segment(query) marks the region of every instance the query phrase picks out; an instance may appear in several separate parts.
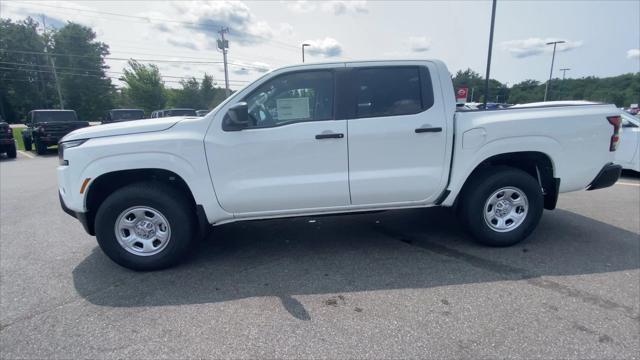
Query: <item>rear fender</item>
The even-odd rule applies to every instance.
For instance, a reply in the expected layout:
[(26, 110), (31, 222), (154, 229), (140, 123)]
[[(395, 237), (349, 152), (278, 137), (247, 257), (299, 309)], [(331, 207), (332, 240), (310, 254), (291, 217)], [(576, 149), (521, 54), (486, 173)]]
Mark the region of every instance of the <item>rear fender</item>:
[(454, 202), (468, 178), (477, 167), (484, 161), (494, 156), (507, 153), (528, 152), (539, 152), (548, 156), (551, 160), (553, 166), (555, 179), (563, 177), (558, 169), (562, 169), (562, 146), (558, 141), (550, 137), (540, 136), (524, 136), (522, 137), (513, 137), (494, 140), (483, 145), (479, 148), (465, 149), (460, 147), (461, 142), (458, 142), (455, 149), (451, 180), (448, 189), (450, 193), (441, 205), (446, 206), (452, 206)]

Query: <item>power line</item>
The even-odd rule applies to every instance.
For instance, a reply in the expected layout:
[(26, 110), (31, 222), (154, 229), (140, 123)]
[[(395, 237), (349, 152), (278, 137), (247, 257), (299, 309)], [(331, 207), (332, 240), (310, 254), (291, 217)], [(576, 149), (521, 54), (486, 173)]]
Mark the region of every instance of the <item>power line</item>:
[[(124, 72), (113, 71), (107, 70), (101, 70), (89, 69), (73, 67), (64, 67), (56, 66), (57, 69), (72, 70), (79, 71), (96, 72), (100, 72), (116, 74), (124, 74)], [(31, 64), (27, 63), (5, 62), (0, 61), (0, 64), (9, 65), (23, 66), (40, 67), (48, 67), (47, 65)], [(195, 76), (184, 76), (162, 75), (161, 73), (160, 77), (183, 79), (188, 79), (195, 78)], [(232, 82), (248, 83), (250, 81), (240, 80), (229, 80)]]
[[(127, 61), (132, 60), (140, 62), (176, 63), (199, 64), (222, 64), (225, 62), (219, 61), (201, 61), (179, 60), (155, 59), (139, 59), (131, 57), (132, 58), (124, 58), (105, 56), (104, 59), (111, 60), (123, 61)], [(50, 53), (31, 51), (0, 49), (0, 52), (18, 53), (23, 54), (43, 55), (47, 55), (61, 57), (72, 57), (91, 58), (95, 58), (95, 56), (87, 55), (72, 54)], [(228, 64), (238, 67), (252, 68), (258, 70), (263, 70), (265, 67), (256, 66), (252, 65), (228, 62)]]

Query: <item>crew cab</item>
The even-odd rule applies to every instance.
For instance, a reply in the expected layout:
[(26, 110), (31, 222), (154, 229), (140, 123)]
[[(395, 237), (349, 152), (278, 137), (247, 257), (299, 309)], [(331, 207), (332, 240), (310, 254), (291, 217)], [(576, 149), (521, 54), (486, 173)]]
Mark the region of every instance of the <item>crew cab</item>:
[(8, 123), (3, 121), (2, 117), (0, 117), (0, 154), (5, 153), (8, 158), (16, 158), (17, 154), (16, 144), (14, 139), (12, 130)]
[(106, 118), (100, 123), (104, 124), (116, 122), (135, 120), (143, 119), (145, 117), (144, 110), (140, 109), (112, 109), (107, 112)]
[(194, 243), (210, 226), (245, 220), (439, 206), (454, 207), (474, 239), (489, 246), (507, 246), (523, 240), (536, 228), (544, 209), (555, 209), (558, 193), (611, 186), (620, 176), (620, 166), (613, 164), (621, 123), (619, 110), (611, 105), (566, 106), (457, 112), (450, 74), (443, 62), (435, 60), (371, 61), (295, 65), (271, 71), (224, 101), (204, 117), (173, 117), (112, 124), (75, 131), (60, 141), (58, 176), (61, 205), (65, 211), (79, 220), (89, 234), (95, 235), (102, 250), (116, 263), (135, 270), (150, 270), (168, 267), (183, 259)]
[(195, 109), (183, 108), (172, 108), (170, 109), (158, 110), (151, 113), (151, 118), (174, 117), (179, 116), (198, 116)]
[(79, 121), (74, 110), (63, 110), (48, 109), (44, 110), (33, 110), (28, 113), (25, 124), (27, 127), (23, 130), (22, 135), (25, 150), (31, 151), (34, 145), (38, 155), (46, 154), (48, 146), (56, 145), (64, 136), (74, 130), (89, 126), (89, 123), (85, 121)]

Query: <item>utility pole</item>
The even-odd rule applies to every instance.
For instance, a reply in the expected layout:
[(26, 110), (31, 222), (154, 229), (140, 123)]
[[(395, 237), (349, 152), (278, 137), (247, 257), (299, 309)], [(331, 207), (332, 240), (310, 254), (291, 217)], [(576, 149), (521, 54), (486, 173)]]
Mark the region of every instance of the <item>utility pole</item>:
[(310, 46), (310, 44), (304, 43), (301, 45), (302, 53), (302, 63), (306, 62), (305, 61), (305, 47)]
[[(51, 65), (55, 83), (57, 91), (59, 102), (60, 109), (64, 109), (64, 104), (61, 92), (61, 90), (55, 66), (55, 62), (53, 58), (54, 57), (49, 56), (47, 52), (47, 45), (45, 42), (44, 51)], [(42, 16), (43, 28), (43, 32), (45, 40), (46, 41), (48, 40), (46, 34), (46, 18), (44, 14)]]
[(229, 80), (228, 75), (227, 53), (228, 45), (228, 40), (225, 41), (224, 34), (229, 32), (229, 27), (225, 28), (221, 28), (219, 32), (218, 32), (222, 38), (218, 40), (218, 48), (222, 50), (223, 54), (224, 69), (225, 79), (225, 90), (226, 98), (230, 96)]
[(491, 25), (490, 30), (489, 46), (488, 51), (488, 55), (486, 73), (485, 80), (484, 103), (484, 107), (486, 110), (487, 101), (489, 94), (489, 89), (490, 69), (492, 52), (493, 40), (494, 29), (495, 19), (496, 6), (497, 0), (493, 0), (492, 5)]
[(562, 80), (565, 80), (566, 71), (572, 70), (569, 68), (562, 68), (559, 70), (563, 72), (563, 75)]
[(556, 48), (557, 44), (565, 43), (566, 42), (561, 40), (559, 41), (555, 41), (546, 43), (546, 45), (553, 45), (553, 52), (551, 66), (550, 71), (549, 80), (546, 85), (545, 89), (544, 100), (542, 101), (547, 101), (548, 92), (553, 72), (553, 68), (555, 57)]
[(474, 93), (475, 87), (472, 87), (471, 90), (471, 98), (470, 102), (474, 102)]

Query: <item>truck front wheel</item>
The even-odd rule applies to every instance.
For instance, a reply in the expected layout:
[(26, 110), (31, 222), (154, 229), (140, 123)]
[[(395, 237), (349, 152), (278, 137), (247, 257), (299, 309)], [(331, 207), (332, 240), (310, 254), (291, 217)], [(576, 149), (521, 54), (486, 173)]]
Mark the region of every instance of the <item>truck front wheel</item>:
[(518, 243), (530, 235), (537, 225), (542, 215), (544, 202), (541, 187), (536, 179), (524, 171), (508, 167), (493, 167), (480, 172), (472, 178), (470, 183), (465, 186), (461, 205), (460, 214), (468, 230), (478, 242), (491, 246), (508, 246)]
[(161, 183), (145, 182), (126, 186), (114, 192), (100, 206), (96, 214), (95, 225), (97, 241), (107, 256), (120, 265), (130, 269), (140, 271), (157, 270), (173, 266), (185, 257), (196, 235), (196, 215), (192, 206), (185, 195), (171, 187)]

